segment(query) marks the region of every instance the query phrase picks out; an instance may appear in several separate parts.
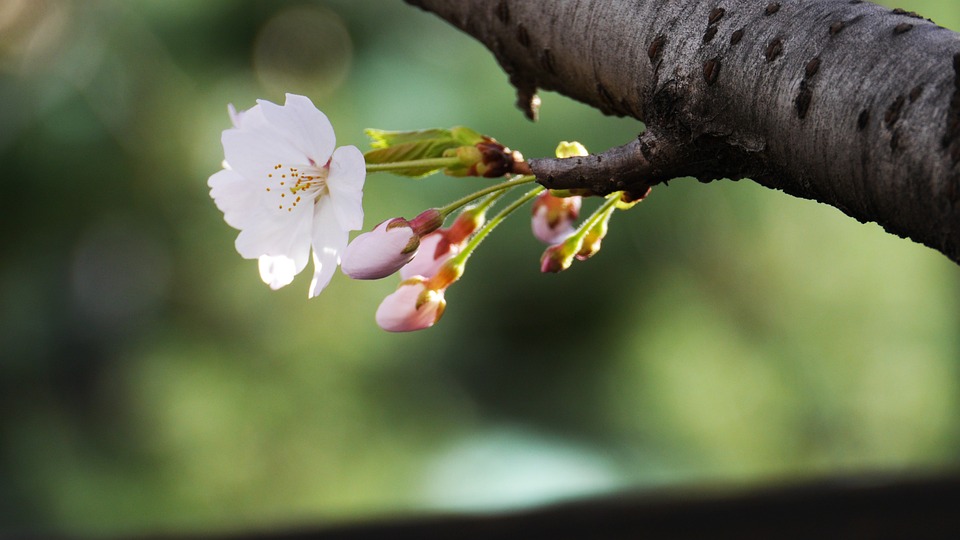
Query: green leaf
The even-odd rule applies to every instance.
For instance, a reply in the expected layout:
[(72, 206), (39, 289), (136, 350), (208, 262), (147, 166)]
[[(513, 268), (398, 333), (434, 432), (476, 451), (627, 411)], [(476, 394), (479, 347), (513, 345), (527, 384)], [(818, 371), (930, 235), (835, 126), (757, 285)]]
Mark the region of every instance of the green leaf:
[(436, 128), (416, 131), (391, 131), (369, 128), (364, 131), (372, 140), (371, 147), (376, 148), (386, 148), (397, 145), (432, 140), (447, 140), (453, 142), (454, 138), (450, 130), (440, 128)]
[(371, 139), (371, 150), (363, 154), (367, 164), (396, 165), (396, 167), (385, 167), (378, 170), (388, 170), (395, 174), (414, 177), (424, 176), (443, 169), (449, 174), (455, 175), (468, 164), (459, 164), (456, 159), (447, 159), (445, 164), (427, 163), (422, 162), (447, 158), (460, 158), (460, 152), (468, 149), (477, 152), (474, 145), (484, 140), (483, 136), (468, 128), (458, 126), (450, 129), (437, 128), (415, 131), (390, 131), (375, 129), (366, 129), (366, 133)]
[(370, 163), (390, 163), (442, 157), (445, 150), (458, 147), (454, 141), (428, 141), (404, 143), (368, 151), (364, 155), (365, 160)]

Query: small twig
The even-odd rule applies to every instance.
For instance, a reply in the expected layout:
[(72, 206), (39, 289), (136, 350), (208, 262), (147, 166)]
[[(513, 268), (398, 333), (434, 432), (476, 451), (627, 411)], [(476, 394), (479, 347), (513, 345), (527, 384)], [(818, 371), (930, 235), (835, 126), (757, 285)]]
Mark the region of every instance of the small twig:
[(662, 137), (652, 130), (648, 130), (634, 140), (624, 145), (612, 148), (602, 153), (579, 157), (530, 159), (529, 164), (539, 183), (550, 189), (587, 189), (598, 195), (604, 195), (616, 191), (626, 191), (643, 195), (651, 186), (682, 176), (715, 177), (707, 172), (718, 169), (718, 163), (712, 160), (708, 162), (691, 160), (690, 151), (693, 147), (689, 142), (685, 144)]

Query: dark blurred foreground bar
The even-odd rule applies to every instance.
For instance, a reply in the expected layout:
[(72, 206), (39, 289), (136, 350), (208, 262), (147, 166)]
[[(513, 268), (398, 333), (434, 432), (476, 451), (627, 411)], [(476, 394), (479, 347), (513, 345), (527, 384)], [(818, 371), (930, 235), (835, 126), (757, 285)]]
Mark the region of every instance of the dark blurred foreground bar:
[(674, 490), (622, 495), (559, 504), (532, 510), (498, 514), (428, 516), (282, 531), (266, 531), (206, 536), (144, 536), (150, 540), (304, 540), (308, 539), (337, 540), (530, 539), (534, 538), (607, 540), (634, 539), (823, 539), (834, 538), (877, 539), (960, 539), (960, 473), (926, 478), (855, 477), (787, 486), (737, 491), (714, 490), (696, 493)]

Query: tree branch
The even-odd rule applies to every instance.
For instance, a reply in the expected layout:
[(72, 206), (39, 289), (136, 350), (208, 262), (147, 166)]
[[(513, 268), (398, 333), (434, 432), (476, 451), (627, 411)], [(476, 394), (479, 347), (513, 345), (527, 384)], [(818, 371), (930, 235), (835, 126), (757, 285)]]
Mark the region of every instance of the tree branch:
[(960, 77), (960, 36), (916, 15), (855, 0), (784, 0), (777, 2), (746, 0), (542, 0), (406, 0), (436, 14), (478, 39), (492, 52), (517, 90), (521, 108), (534, 118), (537, 88), (554, 90), (611, 114), (633, 117), (646, 123), (648, 130), (640, 139), (600, 155), (567, 162), (552, 159), (530, 160), (539, 181), (549, 187), (586, 188), (602, 193), (630, 186), (633, 190), (684, 175), (703, 180), (749, 178), (767, 187), (834, 206), (862, 222), (875, 221), (891, 233), (912, 238), (960, 262)]
[[(654, 185), (682, 176), (693, 176), (704, 180), (724, 177), (723, 166), (725, 146), (714, 143), (711, 151), (704, 151), (710, 141), (703, 140), (696, 149), (692, 146), (649, 129), (636, 139), (625, 145), (610, 149), (600, 154), (564, 159), (552, 158), (528, 159), (531, 170), (541, 184), (551, 189), (588, 189), (599, 196), (615, 191), (626, 191), (642, 196)], [(737, 179), (742, 175), (725, 175)]]
[(143, 536), (141, 540), (333, 540), (529, 539), (533, 538), (618, 540), (642, 538), (673, 539), (742, 538), (808, 539), (815, 538), (926, 539), (957, 538), (960, 534), (960, 519), (957, 515), (957, 501), (960, 496), (960, 481), (955, 474), (941, 478), (851, 477), (793, 485), (726, 493), (701, 491), (695, 494), (679, 491), (613, 496), (571, 502), (516, 512), (481, 515), (439, 515), (322, 527), (305, 527), (297, 530), (253, 532), (204, 536), (166, 535)]

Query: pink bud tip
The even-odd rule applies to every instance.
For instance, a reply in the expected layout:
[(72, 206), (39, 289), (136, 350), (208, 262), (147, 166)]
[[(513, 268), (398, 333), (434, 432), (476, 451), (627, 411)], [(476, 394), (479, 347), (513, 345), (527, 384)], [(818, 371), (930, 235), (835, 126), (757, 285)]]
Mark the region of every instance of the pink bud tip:
[(376, 320), (378, 325), (385, 330), (392, 332), (406, 332), (424, 329), (433, 326), (442, 316), (446, 304), (443, 294), (443, 290), (433, 290), (426, 287), (424, 278), (418, 276), (401, 283), (400, 287), (393, 293), (387, 296), (379, 306), (376, 313)]
[(403, 279), (409, 279), (418, 275), (428, 278), (433, 277), (441, 266), (460, 251), (462, 245), (449, 242), (445, 230), (441, 229), (425, 236), (421, 240), (419, 250), (411, 262), (400, 269), (400, 274)]
[(409, 224), (418, 236), (422, 237), (436, 230), (442, 226), (444, 221), (444, 217), (438, 209), (432, 208), (423, 212), (411, 220)]
[(581, 196), (562, 197), (553, 196), (549, 191), (545, 191), (534, 200), (531, 225), (534, 236), (546, 244), (555, 244), (561, 242), (573, 233), (575, 229), (573, 223), (578, 218), (581, 205)]
[(372, 231), (359, 235), (347, 246), (342, 255), (341, 266), (342, 271), (353, 279), (378, 279), (391, 275), (412, 260), (416, 254), (420, 239), (404, 218), (395, 218), (380, 224)]
[(546, 249), (541, 257), (541, 273), (558, 273), (569, 268), (572, 263), (573, 257), (572, 253), (567, 253), (568, 250), (564, 244), (556, 244)]

